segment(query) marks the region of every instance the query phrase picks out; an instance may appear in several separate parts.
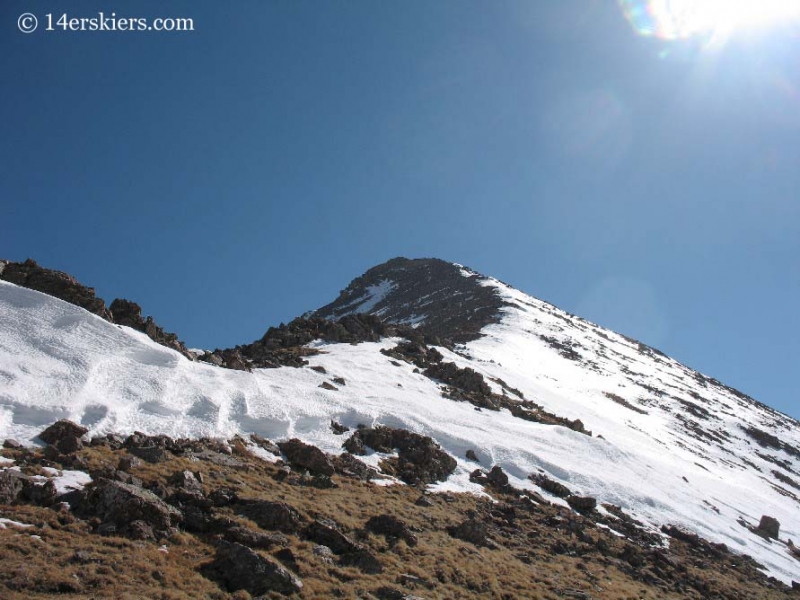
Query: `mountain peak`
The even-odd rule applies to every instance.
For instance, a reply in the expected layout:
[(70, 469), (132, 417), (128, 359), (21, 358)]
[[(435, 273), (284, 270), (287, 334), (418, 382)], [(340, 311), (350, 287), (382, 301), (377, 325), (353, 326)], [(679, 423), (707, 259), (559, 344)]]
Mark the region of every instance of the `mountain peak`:
[(411, 326), (426, 336), (462, 343), (478, 338), (483, 327), (499, 321), (501, 308), (506, 304), (495, 287), (488, 285), (489, 279), (461, 265), (434, 258), (412, 259), (397, 257), (370, 269), (355, 279), (342, 291), (337, 299), (313, 312), (317, 316), (335, 320), (347, 315), (359, 313), (375, 314), (387, 322)]

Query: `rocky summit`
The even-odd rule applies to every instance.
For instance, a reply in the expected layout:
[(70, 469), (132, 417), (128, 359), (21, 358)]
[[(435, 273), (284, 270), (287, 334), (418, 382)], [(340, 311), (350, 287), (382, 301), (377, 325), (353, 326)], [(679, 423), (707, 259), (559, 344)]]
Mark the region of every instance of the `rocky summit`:
[(733, 600), (798, 597), (800, 574), (800, 433), (798, 422), (642, 343), (610, 331), (457, 264), (434, 259), (395, 258), (354, 279), (333, 302), (231, 348), (194, 353), (128, 299), (107, 303), (72, 276), (28, 262), (0, 261), (0, 440), (0, 598), (402, 598), (593, 599), (672, 598)]
[(351, 282), (335, 301), (315, 311), (314, 315), (335, 320), (351, 314), (364, 313), (376, 315), (388, 323), (410, 326), (422, 334), (443, 343), (463, 343), (479, 337), (482, 327), (500, 321), (500, 309), (506, 304), (493, 286), (487, 285), (488, 279), (465, 267), (437, 259), (418, 259), (396, 258), (371, 269)]

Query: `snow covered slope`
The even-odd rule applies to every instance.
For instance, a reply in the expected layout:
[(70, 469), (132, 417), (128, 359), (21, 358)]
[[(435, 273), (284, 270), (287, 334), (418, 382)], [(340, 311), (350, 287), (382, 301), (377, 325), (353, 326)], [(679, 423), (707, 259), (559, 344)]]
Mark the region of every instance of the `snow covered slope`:
[[(737, 522), (740, 518), (754, 525), (763, 513), (781, 522), (781, 539), (797, 539), (800, 531), (796, 481), (800, 480), (800, 438), (798, 423), (636, 342), (582, 320), (494, 280), (450, 264), (466, 282), (465, 295), (486, 301), (487, 295), (473, 292), (483, 287), (496, 302), (496, 315), (482, 327), (483, 336), (451, 349), (439, 348), (445, 360), (476, 370), (499, 393), (520, 394), (559, 416), (581, 420), (593, 437), (563, 427), (522, 420), (506, 410), (489, 411), (443, 397), (439, 383), (379, 352), (397, 345), (396, 338), (356, 345), (315, 343), (323, 353), (309, 358), (311, 366), (323, 366), (326, 372), (288, 367), (241, 372), (192, 361), (133, 330), (113, 323), (46, 295), (0, 281), (0, 437), (32, 443), (36, 434), (57, 419), (68, 418), (88, 426), (92, 433), (140, 431), (177, 437), (220, 436), (254, 432), (276, 440), (296, 436), (329, 452), (340, 452), (343, 439), (330, 431), (331, 418), (347, 426), (383, 424), (431, 436), (460, 462), (455, 473), (437, 488), (484, 492), (467, 477), (476, 465), (463, 457), (471, 448), (485, 468), (499, 463), (517, 487), (538, 489), (526, 476), (542, 471), (578, 493), (617, 505), (655, 528), (668, 523), (685, 526), (707, 538), (756, 557), (771, 574), (788, 583), (800, 575), (800, 563), (789, 555), (783, 543), (760, 538)], [(407, 282), (380, 272), (381, 280), (364, 282), (364, 288), (381, 283), (380, 298), (369, 307), (400, 320), (411, 311), (423, 325), (437, 320), (437, 314), (420, 308), (421, 300), (408, 296)], [(439, 303), (446, 302), (447, 288), (434, 276)], [(335, 377), (345, 378), (334, 390), (319, 387)], [(352, 296), (363, 306), (372, 301), (354, 288)], [(404, 293), (401, 304), (392, 304), (392, 294)], [(458, 312), (449, 304), (448, 324)], [(472, 310), (468, 302), (460, 310)]]

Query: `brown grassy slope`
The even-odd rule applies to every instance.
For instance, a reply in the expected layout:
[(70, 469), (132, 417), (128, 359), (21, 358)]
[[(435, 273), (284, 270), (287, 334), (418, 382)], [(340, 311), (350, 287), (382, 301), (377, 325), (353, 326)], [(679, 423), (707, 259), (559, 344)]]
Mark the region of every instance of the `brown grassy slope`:
[[(186, 469), (203, 474), (205, 493), (224, 487), (234, 488), (240, 498), (282, 501), (295, 508), (307, 524), (320, 517), (335, 520), (351, 538), (365, 545), (380, 561), (384, 572), (370, 575), (320, 555), (300, 532), (287, 534), (284, 542), (263, 553), (277, 556), (303, 580), (302, 598), (390, 598), (393, 591), (425, 598), (535, 598), (539, 599), (586, 598), (615, 600), (649, 598), (777, 599), (799, 597), (786, 587), (764, 577), (748, 559), (714, 549), (711, 545), (673, 540), (668, 551), (654, 551), (600, 529), (591, 520), (559, 506), (534, 503), (520, 498), (510, 490), (488, 489), (497, 502), (462, 494), (429, 494), (430, 507), (416, 504), (423, 491), (405, 484), (386, 487), (334, 475), (335, 489), (319, 489), (276, 479), (281, 469), (240, 449), (240, 467), (224, 467), (206, 461), (175, 457), (161, 464), (145, 464), (130, 471), (148, 486), (165, 486), (173, 473)], [(94, 521), (78, 519), (69, 511), (23, 505), (0, 507), (0, 516), (35, 525), (32, 529), (0, 529), (0, 598), (152, 598), (176, 600), (187, 598), (250, 598), (249, 592), (230, 590), (203, 575), (214, 558), (215, 535), (180, 532), (160, 541), (138, 541), (93, 533)], [(405, 522), (419, 540), (415, 546), (364, 530), (368, 518), (389, 513)], [(126, 451), (90, 446), (76, 455), (90, 469), (115, 466)], [(480, 546), (452, 537), (446, 529), (461, 523), (470, 517), (488, 528), (488, 544)], [(258, 525), (242, 516), (237, 504), (215, 509), (215, 514), (258, 532)], [(26, 462), (42, 464), (43, 456), (39, 451)], [(7, 456), (20, 458), (20, 451), (3, 451)]]

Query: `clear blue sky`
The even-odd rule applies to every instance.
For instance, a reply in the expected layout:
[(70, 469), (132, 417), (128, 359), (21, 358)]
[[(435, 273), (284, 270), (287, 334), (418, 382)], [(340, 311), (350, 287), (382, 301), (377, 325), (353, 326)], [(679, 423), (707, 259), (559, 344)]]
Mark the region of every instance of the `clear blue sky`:
[[(44, 265), (71, 272), (108, 300), (128, 296), (194, 347), (225, 347), (259, 338), (267, 327), (328, 302), (355, 276), (392, 256), (437, 257), (460, 262), (575, 313), (641, 340), (798, 418), (800, 339), (800, 41), (796, 28), (771, 27), (704, 48), (698, 41), (674, 42), (637, 34), (615, 2), (580, 0), (537, 1), (405, 0), (257, 0), (230, 2), (40, 2), (5, 0), (0, 8), (0, 256), (16, 261), (32, 256)], [(196, 30), (190, 33), (42, 31), (46, 12), (59, 17), (66, 9), (69, 17), (93, 17), (98, 11), (136, 17), (191, 17)], [(17, 17), (27, 10), (39, 16), (40, 28), (29, 36), (17, 30)]]

